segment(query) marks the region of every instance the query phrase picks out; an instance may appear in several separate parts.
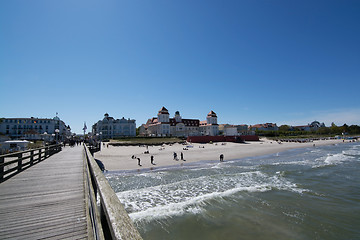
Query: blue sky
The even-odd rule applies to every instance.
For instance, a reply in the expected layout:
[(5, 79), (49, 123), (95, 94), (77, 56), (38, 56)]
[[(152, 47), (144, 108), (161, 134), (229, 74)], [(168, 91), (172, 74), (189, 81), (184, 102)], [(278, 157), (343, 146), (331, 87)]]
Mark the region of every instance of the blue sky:
[(304, 124), (317, 120), (326, 124), (360, 124), (360, 103), (359, 99), (360, 75), (360, 1), (271, 1), (267, 0), (229, 1), (196, 0), (186, 1), (92, 1), (41, 1), (0, 1), (0, 117), (54, 117), (57, 111), (61, 119), (71, 126), (73, 132), (80, 133), (85, 120), (89, 130), (91, 125), (101, 119), (106, 112), (116, 118), (126, 118), (137, 119), (137, 127), (156, 114), (163, 105), (169, 110), (172, 117), (178, 109), (184, 118), (195, 118), (204, 120), (210, 109), (218, 113), (218, 123), (242, 124), (254, 124), (268, 122), (293, 125)]

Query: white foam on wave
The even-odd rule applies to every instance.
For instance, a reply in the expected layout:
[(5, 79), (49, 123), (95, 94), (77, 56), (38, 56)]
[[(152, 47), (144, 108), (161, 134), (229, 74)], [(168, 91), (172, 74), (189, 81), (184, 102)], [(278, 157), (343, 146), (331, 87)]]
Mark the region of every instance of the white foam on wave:
[(125, 207), (130, 213), (130, 217), (135, 221), (145, 221), (179, 215), (186, 213), (196, 214), (203, 211), (202, 207), (205, 202), (211, 199), (216, 199), (221, 201), (223, 197), (235, 194), (235, 193), (244, 191), (249, 192), (263, 192), (275, 189), (301, 193), (307, 190), (298, 188), (295, 184), (286, 180), (281, 173), (274, 176), (269, 176), (259, 171), (252, 172), (246, 172), (231, 174), (224, 174), (205, 176), (152, 187), (131, 190), (117, 193), (120, 200), (124, 203)]
[(344, 154), (344, 150), (342, 153), (332, 154), (328, 154), (315, 160), (319, 164), (314, 165), (313, 168), (317, 168), (321, 167), (332, 166), (338, 165), (347, 161), (352, 160), (356, 157), (352, 156), (350, 156), (346, 154)]
[(157, 179), (161, 179), (168, 174), (166, 171), (161, 171), (157, 172), (145, 172), (137, 175), (140, 176), (150, 178)]
[(356, 149), (358, 148), (355, 148), (351, 149), (342, 151), (342, 155), (343, 154), (347, 156), (360, 157), (360, 150)]
[(278, 162), (272, 163), (270, 165), (274, 166), (285, 165), (298, 165), (307, 166), (312, 165), (312, 162), (309, 160), (301, 160), (297, 161)]
[(182, 215), (186, 213), (198, 214), (203, 211), (202, 206), (208, 200), (216, 198), (220, 199), (224, 197), (229, 196), (233, 194), (241, 191), (256, 192), (263, 192), (271, 190), (271, 188), (265, 184), (261, 185), (245, 187), (241, 186), (221, 192), (214, 192), (202, 195), (192, 198), (186, 200), (181, 202), (170, 203), (166, 205), (162, 205), (149, 208), (143, 211), (131, 213), (129, 215), (133, 221), (149, 221), (166, 217)]

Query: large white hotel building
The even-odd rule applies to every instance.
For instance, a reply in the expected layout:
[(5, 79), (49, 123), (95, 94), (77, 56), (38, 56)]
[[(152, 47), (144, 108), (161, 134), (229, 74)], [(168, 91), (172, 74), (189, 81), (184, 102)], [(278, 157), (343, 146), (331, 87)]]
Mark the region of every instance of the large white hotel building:
[(219, 134), (219, 127), (217, 123), (217, 116), (215, 112), (211, 111), (208, 113), (205, 121), (201, 121), (198, 119), (185, 119), (181, 117), (180, 112), (176, 110), (174, 118), (170, 118), (170, 115), (168, 111), (164, 106), (158, 112), (157, 118), (156, 116), (148, 120), (146, 124), (143, 124), (140, 128), (139, 134), (145, 136), (175, 136), (179, 137), (198, 136), (215, 136)]
[(40, 140), (53, 140), (56, 138), (59, 140), (63, 140), (71, 135), (71, 128), (64, 123), (57, 115), (56, 117), (52, 118), (33, 118), (35, 117), (27, 118), (0, 118), (0, 134), (7, 136), (13, 139)]
[(108, 113), (106, 113), (103, 119), (99, 121), (92, 126), (92, 133), (102, 139), (110, 139), (118, 137), (125, 137), (132, 136), (130, 137), (136, 136), (136, 120), (132, 119), (133, 120), (123, 118), (121, 119), (115, 119), (112, 117), (110, 117)]

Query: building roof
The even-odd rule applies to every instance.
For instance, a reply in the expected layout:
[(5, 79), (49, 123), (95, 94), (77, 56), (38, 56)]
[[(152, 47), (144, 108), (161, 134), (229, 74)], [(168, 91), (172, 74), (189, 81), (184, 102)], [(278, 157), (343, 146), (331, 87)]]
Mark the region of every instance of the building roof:
[(276, 123), (266, 123), (264, 124), (258, 124), (252, 125), (249, 127), (254, 128), (262, 128), (260, 127), (267, 128), (271, 128), (276, 127)]
[(163, 114), (169, 114), (167, 109), (163, 106), (159, 111), (159, 115), (160, 113)]
[(207, 115), (209, 117), (217, 117), (216, 113), (215, 112), (211, 110)]
[(180, 123), (182, 123), (186, 126), (189, 127), (193, 126), (194, 127), (198, 127), (200, 122), (198, 119), (182, 119), (182, 121), (181, 122), (177, 122), (174, 117), (169, 119), (170, 120), (170, 124), (171, 126), (175, 126)]

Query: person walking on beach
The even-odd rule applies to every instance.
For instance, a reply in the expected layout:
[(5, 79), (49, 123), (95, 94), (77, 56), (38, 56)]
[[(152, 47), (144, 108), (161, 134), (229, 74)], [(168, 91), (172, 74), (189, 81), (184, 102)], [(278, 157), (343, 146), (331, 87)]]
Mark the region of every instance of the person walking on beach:
[(180, 157), (181, 155), (181, 160), (184, 160), (182, 151), (181, 153)]
[(224, 155), (222, 154), (220, 154), (220, 162), (223, 162), (224, 160)]
[(175, 160), (177, 160), (177, 153), (175, 152), (173, 153), (174, 159)]
[(143, 166), (139, 163), (141, 162), (140, 158), (137, 158), (138, 162), (138, 165), (141, 166)]
[(154, 156), (152, 154), (151, 159), (151, 164), (154, 165), (156, 165), (152, 162), (154, 161)]

